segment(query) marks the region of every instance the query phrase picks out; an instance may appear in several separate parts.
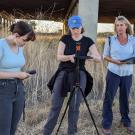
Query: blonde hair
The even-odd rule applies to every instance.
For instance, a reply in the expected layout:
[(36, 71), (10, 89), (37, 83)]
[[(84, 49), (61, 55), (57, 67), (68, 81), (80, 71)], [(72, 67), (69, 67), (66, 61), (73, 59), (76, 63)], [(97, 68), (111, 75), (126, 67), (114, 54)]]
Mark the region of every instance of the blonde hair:
[(126, 32), (127, 34), (132, 35), (133, 34), (133, 30), (131, 24), (127, 18), (123, 16), (118, 16), (117, 18), (116, 16), (115, 23), (114, 30), (117, 34), (116, 27), (116, 22), (119, 21), (123, 21), (127, 27)]

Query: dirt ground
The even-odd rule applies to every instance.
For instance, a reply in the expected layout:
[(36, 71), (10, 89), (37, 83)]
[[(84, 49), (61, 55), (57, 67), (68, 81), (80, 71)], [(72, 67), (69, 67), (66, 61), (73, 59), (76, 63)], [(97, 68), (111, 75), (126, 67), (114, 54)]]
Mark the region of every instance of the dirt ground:
[[(49, 111), (50, 105), (48, 104), (44, 105), (43, 105), (33, 108), (26, 109), (26, 118), (25, 122), (21, 121), (18, 128), (17, 133), (16, 135), (42, 135), (43, 133), (43, 127), (47, 118), (47, 115)], [(90, 116), (87, 109), (86, 105), (83, 102), (80, 108), (80, 115), (78, 123), (78, 131), (77, 135), (97, 135), (94, 125)], [(124, 127), (120, 126), (120, 120), (119, 107), (117, 101), (113, 106), (113, 120), (112, 129), (113, 135), (134, 135), (132, 134), (127, 132), (127, 131)], [(102, 111), (102, 102), (98, 102), (96, 103), (89, 103), (90, 108), (95, 121), (100, 135), (102, 135), (101, 129)], [(67, 135), (67, 115), (66, 115), (61, 126), (59, 133), (59, 135)], [(133, 127), (135, 127), (135, 104), (130, 105), (130, 115), (132, 122)], [(63, 112), (60, 115), (60, 117), (52, 135), (55, 135), (59, 124), (59, 122)]]

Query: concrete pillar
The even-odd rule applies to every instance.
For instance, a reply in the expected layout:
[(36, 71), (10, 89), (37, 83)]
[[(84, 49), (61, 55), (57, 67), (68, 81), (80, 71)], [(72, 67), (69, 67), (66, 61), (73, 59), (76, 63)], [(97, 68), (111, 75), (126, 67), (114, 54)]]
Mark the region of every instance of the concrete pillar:
[(78, 11), (79, 13), (79, 17), (80, 15), (83, 21), (83, 24), (85, 32), (84, 34), (89, 37), (91, 37), (94, 41), (96, 40), (97, 32), (98, 15), (99, 1), (99, 0), (79, 0), (79, 7)]

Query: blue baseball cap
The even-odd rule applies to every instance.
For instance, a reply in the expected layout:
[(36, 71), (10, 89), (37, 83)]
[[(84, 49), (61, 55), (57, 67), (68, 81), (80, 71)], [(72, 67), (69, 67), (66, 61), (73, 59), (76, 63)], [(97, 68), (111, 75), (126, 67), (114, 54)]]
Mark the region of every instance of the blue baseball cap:
[(80, 28), (82, 25), (82, 21), (80, 17), (78, 16), (73, 16), (68, 19), (68, 24), (69, 28)]

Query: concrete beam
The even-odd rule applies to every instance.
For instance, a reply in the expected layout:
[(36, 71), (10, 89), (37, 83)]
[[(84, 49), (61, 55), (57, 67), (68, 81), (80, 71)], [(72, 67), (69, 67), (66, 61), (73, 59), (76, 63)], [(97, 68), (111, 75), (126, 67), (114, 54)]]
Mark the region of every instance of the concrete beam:
[(67, 11), (65, 18), (63, 22), (63, 29), (62, 34), (64, 34), (68, 32), (67, 21), (70, 16), (74, 15), (78, 15), (78, 3), (77, 5), (78, 1), (79, 0), (72, 0), (70, 5)]
[[(115, 16), (101, 16), (100, 18), (99, 16), (98, 22), (101, 23), (114, 23), (115, 19)], [(135, 18), (133, 18), (127, 17), (127, 18), (130, 22), (130, 23), (134, 24), (135, 20)]]
[(65, 18), (65, 21), (68, 17), (69, 16), (70, 16), (72, 12), (75, 7), (76, 4), (78, 0), (72, 0), (70, 5), (67, 11)]
[(78, 10), (79, 6), (79, 3), (76, 3), (73, 10), (72, 11), (72, 15), (78, 15), (78, 12), (79, 8)]
[(79, 0), (79, 17), (80, 15), (83, 21), (85, 32), (84, 34), (89, 37), (91, 37), (94, 41), (96, 40), (97, 32), (98, 15), (99, 1), (99, 0)]

